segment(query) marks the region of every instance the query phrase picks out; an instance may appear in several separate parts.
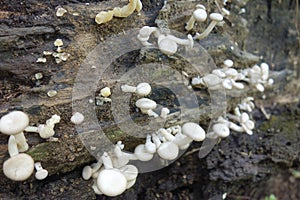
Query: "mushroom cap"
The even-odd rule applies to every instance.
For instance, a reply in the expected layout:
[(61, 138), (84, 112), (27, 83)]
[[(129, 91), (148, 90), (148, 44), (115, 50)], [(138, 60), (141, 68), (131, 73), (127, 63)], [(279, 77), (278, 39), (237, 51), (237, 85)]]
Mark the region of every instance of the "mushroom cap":
[(158, 155), (163, 159), (167, 160), (171, 160), (175, 159), (178, 155), (179, 151), (179, 147), (174, 143), (169, 141), (165, 142), (163, 142), (159, 147), (157, 151)]
[(28, 115), (21, 111), (13, 111), (3, 116), (0, 120), (0, 131), (5, 134), (10, 135), (14, 135), (19, 133), (23, 131), (29, 124), (29, 120)]
[(152, 159), (153, 158), (153, 154), (147, 152), (144, 144), (141, 144), (137, 146), (136, 147), (134, 151), (134, 154), (139, 160), (144, 161), (148, 161)]
[(137, 179), (134, 179), (129, 181), (128, 180), (126, 189), (129, 189), (130, 188), (135, 184), (136, 180)]
[(135, 104), (136, 104), (137, 107), (141, 109), (147, 110), (151, 109), (155, 109), (157, 105), (156, 102), (150, 99), (146, 98), (140, 98), (142, 99), (138, 99)]
[(20, 153), (10, 158), (4, 162), (3, 167), (3, 171), (6, 176), (10, 179), (16, 181), (23, 181), (30, 177), (34, 170), (34, 161), (30, 155), (24, 153)]
[(193, 122), (186, 122), (182, 127), (182, 134), (183, 134), (189, 137), (195, 141), (203, 141), (205, 138), (205, 132), (203, 128), (198, 124)]
[(39, 180), (41, 180), (45, 179), (48, 175), (48, 171), (45, 169), (40, 169), (42, 170), (38, 170), (35, 174), (35, 178)]
[(136, 167), (133, 165), (126, 165), (122, 167), (121, 166), (120, 170), (123, 175), (124, 175), (128, 182), (129, 181), (136, 179), (138, 175), (138, 171), (137, 167)]
[(149, 94), (151, 91), (151, 87), (149, 83), (139, 83), (136, 88), (136, 91), (137, 95), (141, 96), (145, 96)]
[(211, 13), (209, 16), (210, 19), (217, 22), (221, 22), (223, 20), (223, 16), (221, 14), (217, 13)]
[(196, 21), (204, 22), (207, 18), (207, 14), (206, 10), (202, 8), (200, 8), (196, 9), (193, 13), (193, 17), (194, 17)]
[(230, 132), (229, 128), (224, 124), (222, 123), (216, 123), (218, 124), (214, 124), (212, 128), (214, 133), (215, 133), (219, 136), (217, 137), (221, 137), (223, 138), (229, 136)]
[(161, 52), (167, 55), (172, 55), (176, 53), (177, 51), (178, 46), (177, 43), (172, 40), (168, 38), (164, 38), (159, 41), (158, 46)]
[(97, 184), (100, 191), (104, 194), (108, 196), (116, 196), (121, 194), (126, 190), (127, 184), (127, 180), (125, 177), (119, 170), (115, 169), (104, 169), (104, 170), (100, 172), (98, 177), (97, 180)]
[(77, 125), (82, 123), (84, 120), (84, 115), (80, 114), (82, 113), (76, 112), (72, 115), (72, 116), (70, 120), (71, 120), (71, 122)]
[(82, 176), (84, 180), (89, 180), (91, 178), (92, 174), (92, 170), (91, 166), (87, 165), (89, 166), (85, 166), (82, 171)]
[(216, 86), (220, 84), (222, 80), (216, 75), (214, 74), (209, 74), (203, 77), (203, 82), (209, 87), (211, 87)]
[(232, 67), (234, 63), (231, 59), (227, 59), (223, 62), (226, 67)]

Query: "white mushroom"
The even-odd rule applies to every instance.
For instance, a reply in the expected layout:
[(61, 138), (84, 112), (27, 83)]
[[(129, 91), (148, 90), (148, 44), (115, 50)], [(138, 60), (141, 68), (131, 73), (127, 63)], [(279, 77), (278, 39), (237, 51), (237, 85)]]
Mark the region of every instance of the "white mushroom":
[[(136, 167), (133, 165), (128, 165), (124, 166), (120, 168), (120, 172), (124, 175), (127, 181), (127, 189), (132, 186), (132, 180), (136, 180), (136, 179), (138, 175), (138, 171), (137, 167)], [(129, 182), (130, 186), (128, 188), (128, 184)]]
[(175, 135), (175, 138), (173, 142), (177, 144), (180, 147), (184, 146), (191, 143), (193, 141), (203, 141), (205, 138), (205, 132), (202, 127), (198, 124), (193, 122), (186, 122), (182, 127), (182, 135), (186, 136), (184, 138), (176, 137)]
[(163, 159), (167, 160), (171, 160), (175, 159), (178, 155), (179, 151), (179, 149), (178, 145), (171, 141), (165, 141), (167, 142), (160, 143), (162, 144), (158, 147), (157, 152), (159, 156)]
[(55, 133), (54, 128), (55, 124), (59, 123), (60, 121), (60, 116), (56, 115), (52, 115), (51, 118), (46, 121), (46, 124), (42, 124), (37, 127), (31, 126), (27, 126), (25, 130), (25, 131), (30, 132), (35, 132), (39, 133), (40, 137), (43, 138), (48, 138), (52, 137)]
[(121, 194), (126, 190), (127, 184), (127, 180), (125, 176), (117, 169), (112, 167), (112, 162), (110, 158), (106, 152), (105, 152), (101, 158), (105, 168), (99, 174), (97, 180), (97, 185), (99, 189), (104, 195), (109, 196), (116, 196)]
[(148, 153), (153, 154), (156, 152), (156, 146), (151, 140), (151, 135), (147, 134), (146, 138), (145, 149)]
[(79, 112), (75, 112), (72, 116), (70, 120), (71, 120), (71, 122), (77, 125), (82, 123), (84, 120), (84, 115), (83, 115)]
[(115, 144), (114, 153), (114, 157), (112, 157), (113, 166), (116, 166), (114, 167), (119, 168), (125, 166), (131, 160), (135, 160), (137, 159), (135, 155), (131, 153), (127, 153), (122, 151), (122, 150), (124, 147), (124, 146), (121, 141), (118, 141), (116, 145)]
[(153, 154), (148, 152), (145, 147), (145, 144), (141, 144), (137, 146), (136, 146), (134, 151), (134, 155), (141, 161), (148, 161), (152, 159), (153, 158)]
[(29, 120), (28, 115), (21, 111), (13, 111), (3, 116), (0, 120), (0, 132), (1, 132), (7, 135), (14, 135), (17, 143), (19, 152), (23, 152), (27, 150), (28, 150), (29, 147), (26, 141), (26, 139), (23, 133), (23, 130), (27, 127), (29, 123)]
[(158, 114), (157, 114), (152, 110), (155, 109), (157, 105), (156, 102), (150, 99), (146, 98), (140, 98), (142, 99), (138, 99), (135, 104), (136, 104), (137, 107), (140, 108), (141, 112), (150, 115), (148, 116), (158, 117)]
[(181, 39), (176, 37), (172, 35), (166, 35), (168, 36), (162, 35), (161, 34), (158, 38), (158, 47), (162, 53), (166, 54), (167, 55), (172, 55), (176, 53), (178, 48), (178, 46), (177, 44), (183, 45), (189, 48), (193, 48), (194, 42), (194, 41), (191, 35), (189, 33), (188, 38), (189, 39)]
[(161, 109), (161, 112), (160, 117), (164, 119), (166, 119), (168, 114), (170, 113), (170, 110), (168, 108), (164, 107)]
[(84, 167), (82, 171), (82, 176), (84, 180), (89, 180), (92, 176), (92, 167), (88, 165)]
[(16, 181), (23, 181), (29, 178), (33, 172), (34, 170), (34, 162), (31, 156), (28, 155), (24, 153), (20, 153), (20, 154), (15, 155), (10, 158), (4, 162), (3, 167), (3, 171), (6, 176), (10, 179)]
[(208, 36), (211, 31), (212, 31), (216, 24), (222, 21), (223, 20), (223, 16), (221, 14), (217, 13), (211, 13), (209, 16), (210, 19), (212, 20), (208, 27), (204, 30), (204, 32), (200, 34), (196, 34), (195, 39), (199, 39), (200, 40)]
[(105, 87), (101, 89), (100, 92), (101, 96), (105, 97), (109, 97), (111, 95), (111, 91), (109, 87)]
[(230, 132), (229, 128), (227, 128), (229, 127), (225, 125), (227, 124), (221, 123), (218, 123), (214, 124), (212, 128), (212, 132), (211, 132), (207, 134), (206, 133), (206, 137), (211, 138), (217, 138), (219, 137), (224, 138), (229, 136)]
[(196, 6), (196, 10), (195, 10), (187, 23), (187, 26), (186, 24), (185, 29), (189, 31), (190, 30), (194, 27), (194, 24), (196, 21), (203, 22), (207, 19), (207, 14), (206, 10), (204, 6), (200, 4), (199, 4), (197, 5)]
[(45, 179), (48, 175), (48, 171), (42, 168), (41, 162), (37, 162), (34, 164), (35, 170), (36, 168), (35, 178), (39, 180), (41, 180)]
[(149, 83), (139, 83), (137, 86), (137, 87), (127, 85), (127, 84), (121, 86), (121, 90), (124, 92), (128, 92), (135, 93), (139, 96), (147, 96), (151, 91), (151, 87)]
[(231, 59), (226, 59), (223, 63), (225, 66), (229, 68), (233, 66), (234, 63), (233, 62)]
[(147, 41), (149, 40), (151, 34), (153, 33), (158, 37), (159, 33), (160, 35), (158, 28), (154, 27), (145, 26), (141, 28), (137, 37), (140, 42), (145, 46), (148, 46), (153, 45)]

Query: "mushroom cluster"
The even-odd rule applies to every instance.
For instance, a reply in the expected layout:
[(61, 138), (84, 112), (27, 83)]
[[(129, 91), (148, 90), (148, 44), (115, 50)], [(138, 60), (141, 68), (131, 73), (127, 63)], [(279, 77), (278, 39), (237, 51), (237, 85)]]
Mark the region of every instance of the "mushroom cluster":
[(193, 48), (194, 44), (194, 41), (191, 35), (189, 34), (186, 39), (182, 39), (174, 36), (169, 33), (165, 33), (159, 30), (158, 28), (154, 27), (145, 26), (141, 28), (137, 37), (140, 42), (145, 46), (152, 46), (153, 44), (148, 42), (152, 33), (157, 39), (157, 45), (160, 51), (165, 54), (168, 55), (172, 55), (176, 53), (178, 48), (178, 44), (186, 47), (189, 49)]
[(113, 17), (125, 18), (132, 14), (135, 11), (140, 12), (142, 8), (142, 4), (140, 0), (129, 0), (129, 3), (126, 5), (120, 8), (121, 7), (116, 7), (112, 10), (106, 11), (102, 11), (96, 15), (95, 20), (95, 21), (97, 24), (101, 24), (106, 23), (112, 20)]
[[(186, 30), (189, 31), (193, 29), (195, 22), (202, 22), (206, 21), (207, 18), (207, 14), (205, 6), (201, 4), (197, 4), (199, 5), (196, 5), (196, 9), (191, 16), (185, 27)], [(209, 34), (217, 24), (223, 21), (223, 15), (219, 13), (211, 13), (210, 15), (209, 13), (209, 18), (211, 21), (207, 28), (200, 34), (197, 32), (194, 38), (200, 40), (208, 36)], [(225, 15), (229, 15), (229, 13), (226, 9), (222, 9), (222, 13)]]
[(222, 88), (229, 90), (236, 89), (241, 90), (245, 88), (243, 82), (249, 83), (250, 86), (254, 86), (258, 91), (263, 92), (266, 85), (272, 85), (274, 80), (269, 78), (269, 67), (266, 63), (262, 63), (259, 68), (259, 65), (255, 65), (251, 68), (244, 69), (239, 71), (233, 68), (233, 61), (229, 60), (225, 60), (224, 63), (225, 67), (212, 70), (212, 72), (202, 77), (194, 77), (191, 82), (192, 86), (197, 87), (205, 86), (211, 90), (216, 90)]
[[(255, 106), (253, 102), (253, 97), (248, 97), (244, 99), (243, 99), (241, 103), (234, 109), (234, 114), (228, 113), (227, 112), (226, 117), (224, 117), (220, 116), (216, 121), (212, 127), (212, 131), (207, 134), (206, 137), (211, 138), (224, 138), (230, 135), (230, 129), (231, 129), (237, 132), (244, 132), (252, 136), (255, 125), (254, 121), (250, 118), (250, 114), (249, 113), (253, 110)], [(236, 122), (236, 123), (230, 121), (228, 120), (232, 120)], [(239, 125), (235, 124), (238, 123)], [(243, 112), (240, 111), (242, 110)]]
[(37, 171), (35, 175), (36, 179), (42, 180), (48, 176), (48, 171), (42, 168), (40, 162), (35, 164), (33, 159), (29, 154), (23, 153), (29, 149), (29, 146), (26, 141), (23, 131), (25, 131), (29, 124), (29, 118), (27, 114), (21, 111), (13, 111), (3, 116), (0, 120), (0, 130), (3, 134), (10, 135), (8, 142), (8, 151), (10, 158), (3, 163), (3, 171), (6, 176), (10, 179), (16, 181), (23, 181), (29, 178), (33, 172), (35, 167)]
[(138, 173), (138, 167), (128, 163), (132, 160), (139, 160), (144, 162), (149, 161), (153, 158), (155, 153), (163, 160), (173, 160), (177, 158), (180, 150), (188, 147), (192, 141), (203, 141), (205, 138), (205, 132), (199, 124), (192, 122), (188, 122), (180, 126), (178, 125), (167, 129), (163, 128), (160, 129), (151, 135), (147, 135), (145, 144), (140, 144), (134, 148), (134, 153), (124, 152), (124, 144), (120, 141), (117, 142), (113, 151), (111, 152), (104, 152), (98, 162), (93, 164), (90, 166), (84, 166), (82, 173), (83, 180), (88, 180), (92, 177), (94, 182), (92, 188), (96, 194), (103, 194), (107, 196), (116, 196), (122, 194), (127, 189), (133, 186), (136, 180)]

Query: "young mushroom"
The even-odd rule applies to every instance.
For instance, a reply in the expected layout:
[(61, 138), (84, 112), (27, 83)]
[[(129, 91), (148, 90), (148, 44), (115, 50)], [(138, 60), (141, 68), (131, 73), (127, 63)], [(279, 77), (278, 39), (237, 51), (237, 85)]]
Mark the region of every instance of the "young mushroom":
[(12, 180), (17, 181), (23, 181), (29, 178), (33, 172), (34, 170), (34, 162), (31, 156), (28, 155), (24, 153), (19, 153), (17, 145), (17, 143), (14, 136), (12, 134), (9, 139), (8, 145), (8, 149), (10, 157), (10, 158), (3, 163), (3, 172), (5, 176)]
[(219, 22), (223, 21), (223, 16), (221, 14), (217, 13), (211, 13), (209, 16), (210, 19), (212, 20), (208, 27), (204, 30), (204, 32), (200, 34), (198, 32), (196, 35), (194, 38), (194, 39), (198, 39), (200, 40), (208, 36), (209, 34), (213, 29)]
[(127, 181), (126, 177), (122, 174), (120, 170), (113, 167), (111, 159), (106, 152), (105, 152), (101, 158), (102, 161), (104, 165), (104, 169), (99, 173), (97, 180), (97, 185), (99, 189), (104, 195), (114, 197), (112, 196), (117, 196), (121, 194), (126, 190), (127, 186)]
[(41, 180), (45, 179), (48, 175), (48, 171), (42, 168), (41, 163), (42, 162), (37, 162), (34, 164), (35, 170), (36, 168), (35, 178), (39, 180)]
[(206, 135), (207, 138), (219, 138), (217, 137), (223, 138), (228, 137), (230, 133), (230, 131), (228, 127), (229, 126), (225, 126), (227, 125), (223, 123), (217, 123), (215, 124), (214, 124), (212, 128), (212, 132), (210, 132), (207, 134)]
[(158, 117), (158, 114), (153, 111), (153, 109), (155, 109), (157, 105), (156, 102), (150, 99), (146, 98), (140, 98), (142, 99), (138, 99), (135, 104), (139, 109), (140, 107), (141, 112), (145, 114), (148, 114), (149, 116)]
[(176, 53), (178, 48), (178, 46), (177, 44), (183, 45), (189, 48), (193, 48), (194, 42), (194, 41), (191, 35), (189, 33), (188, 35), (188, 39), (181, 39), (176, 37), (172, 35), (166, 35), (168, 36), (162, 35), (161, 34), (158, 38), (158, 47), (161, 52), (167, 55), (172, 55)]
[(139, 83), (136, 87), (127, 85), (127, 84), (121, 86), (121, 88), (122, 92), (126, 92), (135, 93), (139, 96), (147, 96), (151, 91), (151, 87), (149, 83)]
[(43, 138), (49, 138), (53, 136), (55, 134), (54, 129), (55, 124), (59, 123), (60, 121), (60, 116), (56, 115), (52, 115), (52, 117), (46, 121), (46, 124), (42, 124), (37, 127), (31, 126), (26, 127), (25, 131), (30, 132), (35, 132), (39, 133), (40, 137)]
[(136, 146), (134, 151), (134, 155), (136, 156), (138, 160), (143, 161), (148, 161), (152, 159), (153, 157), (153, 153), (149, 153), (149, 152), (146, 148), (145, 144), (141, 144), (137, 146)]
[(193, 29), (194, 25), (196, 21), (203, 22), (207, 19), (207, 14), (206, 9), (203, 5), (199, 4), (197, 6), (196, 4), (196, 9), (193, 13), (186, 25), (185, 28), (188, 31), (192, 29)]
[(84, 115), (79, 112), (75, 112), (72, 116), (70, 120), (72, 123), (77, 125), (82, 123), (84, 120)]
[(3, 116), (0, 120), (0, 132), (7, 135), (14, 135), (18, 148), (19, 152), (23, 152), (27, 151), (29, 147), (26, 141), (26, 139), (23, 133), (23, 130), (27, 127), (29, 123), (29, 120), (28, 115), (21, 111), (13, 111)]
[(175, 140), (174, 138), (173, 142), (176, 143), (179, 147), (180, 148), (189, 144), (193, 141), (203, 141), (205, 138), (205, 132), (202, 127), (198, 124), (193, 122), (186, 122), (182, 127), (182, 135), (185, 137), (176, 137), (175, 135)]

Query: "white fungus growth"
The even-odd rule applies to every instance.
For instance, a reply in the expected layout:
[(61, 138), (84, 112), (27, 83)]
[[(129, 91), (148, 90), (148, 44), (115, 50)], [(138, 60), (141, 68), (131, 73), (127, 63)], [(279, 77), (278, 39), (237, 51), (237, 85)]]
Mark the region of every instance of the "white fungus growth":
[(49, 90), (47, 93), (47, 94), (49, 97), (53, 97), (57, 95), (57, 91), (55, 90)]
[(27, 151), (29, 147), (26, 141), (26, 139), (23, 133), (24, 129), (28, 126), (29, 122), (29, 120), (28, 115), (21, 111), (13, 111), (3, 116), (0, 120), (0, 132), (7, 135), (14, 135), (18, 147), (18, 151), (22, 152)]
[(112, 10), (106, 11), (102, 11), (96, 15), (95, 20), (96, 23), (99, 24), (107, 23), (109, 21), (114, 17), (124, 18), (129, 16), (130, 15), (135, 11), (140, 12), (142, 8), (142, 4), (140, 0), (129, 0), (129, 3), (126, 5), (120, 8), (121, 7), (116, 7)]
[(196, 6), (196, 10), (193, 13), (186, 25), (185, 28), (185, 29), (189, 31), (189, 30), (193, 29), (194, 25), (196, 21), (199, 22), (204, 22), (207, 18), (207, 14), (206, 9), (203, 5), (199, 4)]
[(105, 87), (101, 89), (100, 92), (101, 96), (105, 97), (109, 97), (111, 95), (111, 91), (109, 87)]
[(35, 170), (36, 168), (35, 178), (39, 180), (41, 180), (45, 179), (48, 175), (48, 171), (42, 168), (41, 162), (38, 162), (34, 164)]
[(58, 17), (62, 17), (66, 12), (67, 14), (67, 10), (61, 7), (59, 7), (56, 12), (56, 16)]
[(39, 57), (41, 58), (38, 58), (36, 62), (39, 63), (46, 63), (47, 61), (47, 59), (45, 58)]
[(70, 119), (73, 124), (77, 124), (77, 125), (82, 123), (84, 120), (84, 114), (83, 116), (80, 112), (76, 112), (72, 115), (71, 119)]
[(63, 42), (62, 39), (56, 39), (54, 42), (54, 46), (58, 47), (63, 46)]

